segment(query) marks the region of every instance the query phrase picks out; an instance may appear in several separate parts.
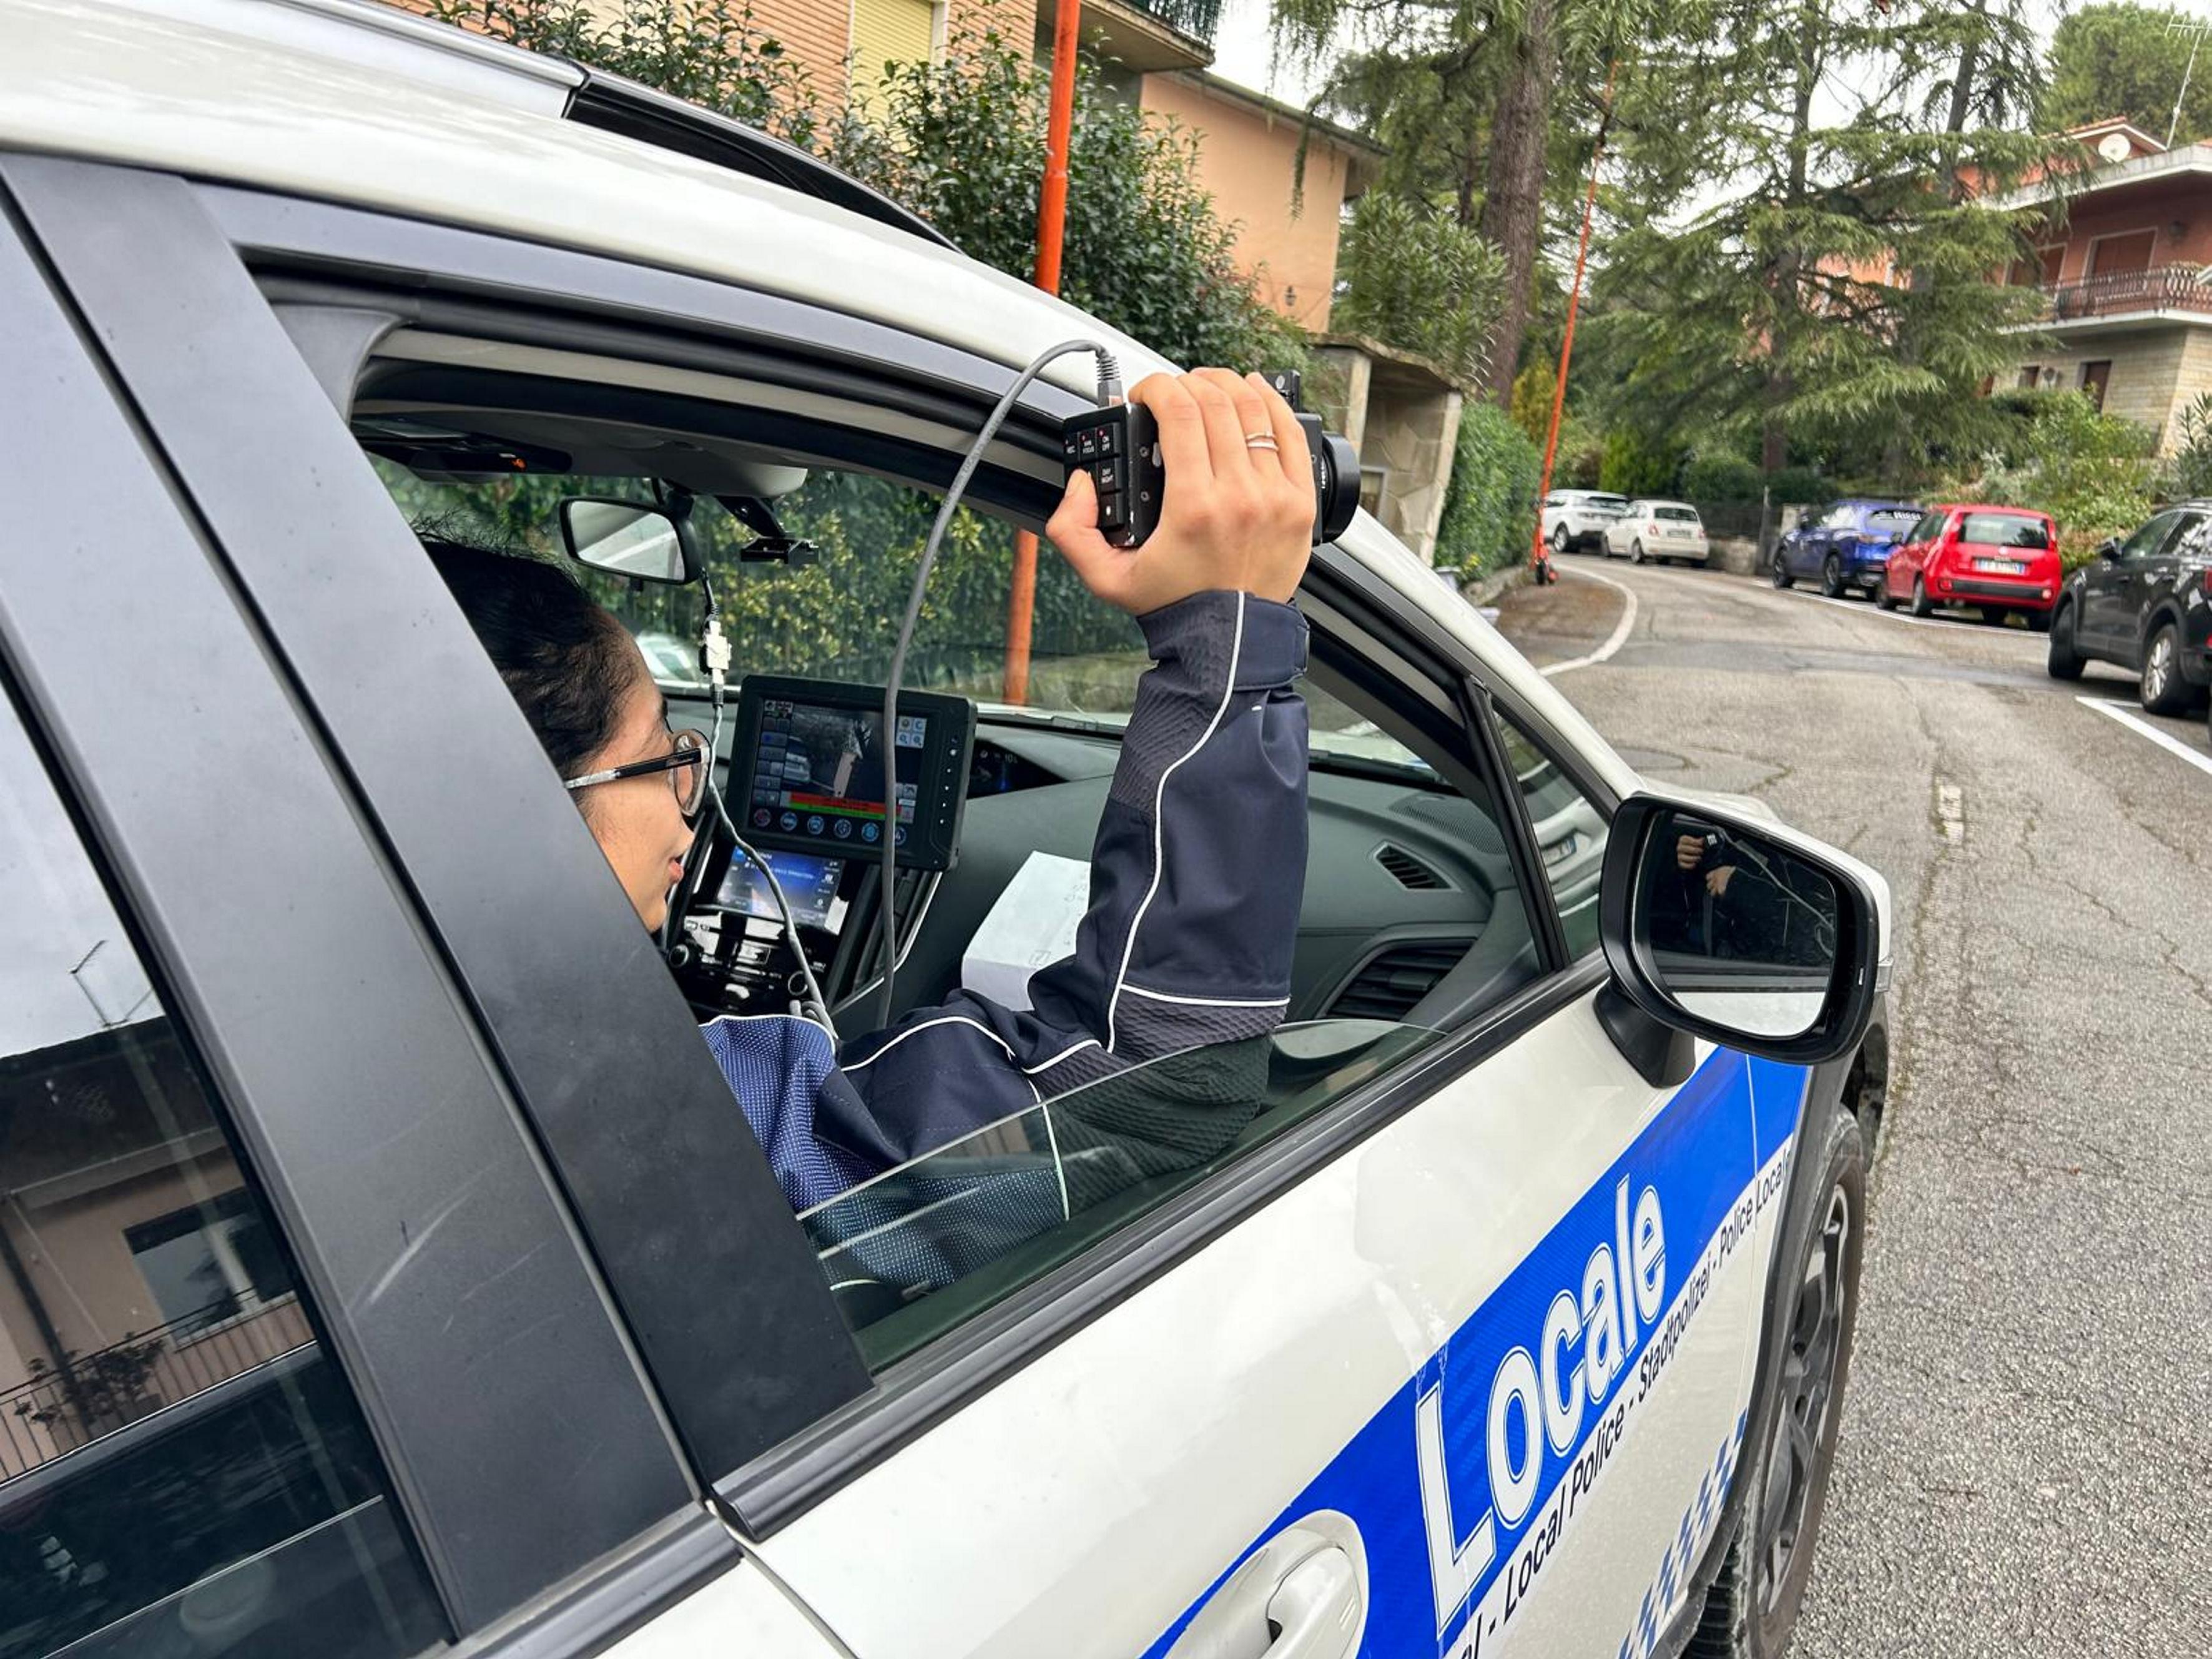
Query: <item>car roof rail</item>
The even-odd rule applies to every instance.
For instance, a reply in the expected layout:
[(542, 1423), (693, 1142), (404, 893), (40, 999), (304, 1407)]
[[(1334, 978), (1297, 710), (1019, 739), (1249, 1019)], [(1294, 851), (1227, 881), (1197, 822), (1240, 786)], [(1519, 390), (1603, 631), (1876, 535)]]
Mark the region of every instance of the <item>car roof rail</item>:
[(957, 252), (957, 245), (927, 220), (799, 147), (730, 118), (699, 107), (639, 82), (578, 63), (584, 79), (569, 97), (568, 118), (780, 185)]

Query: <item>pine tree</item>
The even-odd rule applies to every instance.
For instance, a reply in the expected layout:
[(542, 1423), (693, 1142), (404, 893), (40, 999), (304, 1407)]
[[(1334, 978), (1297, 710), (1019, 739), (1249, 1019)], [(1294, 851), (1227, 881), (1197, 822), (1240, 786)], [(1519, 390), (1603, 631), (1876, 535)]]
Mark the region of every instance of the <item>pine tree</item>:
[(1970, 125), (1976, 110), (1993, 111), (1998, 86), (2013, 109), (2019, 45), (2008, 0), (1959, 7), (1831, 8), (1817, 0), (1796, 0), (1780, 15), (1750, 0), (1731, 0), (1713, 33), (1661, 49), (1623, 91), (1624, 181), (1611, 198), (1622, 225), (1609, 242), (1597, 331), (1621, 381), (1620, 403), (1649, 431), (1680, 424), (1757, 436), (1765, 468), (1777, 471), (1806, 444), (1871, 455), (1902, 434), (1900, 460), (1970, 447), (1989, 413), (1974, 395), (1982, 381), (2015, 359), (2019, 341), (2004, 331), (2033, 315), (2034, 295), (1994, 281), (2022, 251), (2025, 218), (1991, 204), (2049, 149), (2031, 133)]

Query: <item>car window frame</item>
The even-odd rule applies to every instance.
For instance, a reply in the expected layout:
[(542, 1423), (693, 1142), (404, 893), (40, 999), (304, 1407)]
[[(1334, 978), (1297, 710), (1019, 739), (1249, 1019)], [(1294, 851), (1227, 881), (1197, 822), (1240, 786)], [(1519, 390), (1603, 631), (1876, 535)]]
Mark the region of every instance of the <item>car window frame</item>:
[(2165, 559), (2179, 553), (2188, 538), (2201, 532), (2206, 524), (2212, 523), (2212, 514), (2203, 509), (2184, 507), (2176, 510), (2175, 527), (2162, 539), (2156, 551), (2145, 556), (2145, 562)]
[[(1333, 1158), (1517, 1034), (1594, 990), (1604, 970), (1595, 957), (1565, 965), (1556, 940), (1557, 915), (1514, 787), (1505, 787), (1501, 822), (1540, 940), (1540, 977), (1510, 998), (1474, 1016), (1429, 1050), (1229, 1167), (901, 1365), (761, 1454), (712, 1474), (715, 1491), (753, 1536), (764, 1536), (1176, 1262), (1322, 1162)], [(511, 332), (537, 307), (568, 328), (620, 315), (669, 345), (711, 340), (775, 356), (778, 372), (873, 388), (934, 408), (982, 412), (1012, 374), (1003, 366), (855, 317), (730, 284), (474, 231), (215, 185), (195, 187), (205, 207), (270, 289), (304, 305), (310, 283), (280, 283), (310, 267), (323, 290), (346, 265), (405, 283), (410, 309), (449, 283), (477, 307), (507, 306)], [(1387, 648), (1420, 678), (1424, 718), (1450, 720), (1468, 748), (1468, 765), (1498, 767), (1494, 733), (1470, 697), (1491, 689), (1475, 653), (1360, 562), (1327, 547), (1318, 550), (1300, 599), (1317, 629), (1336, 629), (1352, 649)], [(1001, 444), (977, 475), (977, 497), (1040, 524), (1058, 496), (1057, 418), (1085, 405), (1063, 390), (1042, 385), (1018, 404)], [(1538, 717), (1524, 722), (1586, 797), (1609, 818), (1615, 798), (1594, 771)], [(330, 393), (358, 359), (333, 349), (320, 359)], [(800, 1231), (778, 1194), (776, 1213), (795, 1237)], [(948, 477), (957, 455), (946, 451), (936, 465)]]
[[(2179, 509), (2167, 509), (2154, 515), (2124, 542), (2120, 553), (2121, 562), (2129, 564), (2141, 564), (2158, 556), (2172, 539), (2181, 517)], [(2134, 552), (2128, 551), (2127, 544), (2161, 523), (2165, 527), (2154, 539), (2148, 541), (2143, 550)]]
[[(114, 243), (159, 234), (143, 189), (178, 202), (179, 180), (86, 164), (0, 153), (0, 184), (23, 218), (0, 220), (0, 281), (11, 291), (9, 343), (42, 394), (0, 412), (0, 478), (11, 478), (21, 533), (0, 550), (0, 607), (10, 670), (27, 723), (180, 1037), (199, 1060), (238, 1155), (286, 1243), (326, 1351), (368, 1422), (403, 1526), (462, 1649), (535, 1609), (587, 1601), (640, 1534), (683, 1534), (691, 1583), (736, 1563), (735, 1547), (696, 1530), (706, 1518), (629, 1344), (527, 1133), (328, 731), (315, 720), (287, 659), (237, 584), (230, 553), (173, 464), (179, 429), (160, 409), (116, 306), (85, 273), (107, 256), (106, 281), (171, 317), (196, 251), (164, 245), (162, 259), (113, 258)], [(347, 952), (287, 952), (240, 936), (246, 881), (313, 893), (302, 915), (346, 917)], [(167, 662), (178, 626), (193, 629), (197, 699), (128, 696), (130, 665)], [(131, 600), (100, 608), (101, 650), (84, 649), (82, 562), (50, 555), (82, 546)], [(351, 1045), (297, 1042), (337, 1009), (396, 1064), (364, 1076)], [(389, 1088), (420, 1085), (439, 1110), (396, 1145), (375, 1103)], [(172, 787), (235, 806), (220, 836), (178, 826)], [(602, 1414), (588, 1444), (572, 1432), (579, 1388)], [(91, 542), (88, 501), (131, 532)], [(362, 1202), (361, 1169), (372, 1165), (381, 1204)], [(635, 1612), (635, 1599), (602, 1606), (605, 1627)], [(257, 741), (241, 745), (225, 714), (245, 715)], [(194, 312), (217, 337), (226, 306)]]

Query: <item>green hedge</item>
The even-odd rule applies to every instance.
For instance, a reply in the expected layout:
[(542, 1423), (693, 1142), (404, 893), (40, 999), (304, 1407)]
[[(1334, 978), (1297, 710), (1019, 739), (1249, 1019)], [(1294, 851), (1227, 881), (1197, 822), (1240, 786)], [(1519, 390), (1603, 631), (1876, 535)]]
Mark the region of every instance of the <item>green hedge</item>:
[(1463, 409), (1455, 448), (1453, 469), (1439, 527), (1434, 562), (1441, 568), (1457, 568), (1464, 580), (1503, 568), (1528, 556), (1532, 544), (1542, 459), (1537, 448), (1506, 413), (1487, 401), (1469, 400)]

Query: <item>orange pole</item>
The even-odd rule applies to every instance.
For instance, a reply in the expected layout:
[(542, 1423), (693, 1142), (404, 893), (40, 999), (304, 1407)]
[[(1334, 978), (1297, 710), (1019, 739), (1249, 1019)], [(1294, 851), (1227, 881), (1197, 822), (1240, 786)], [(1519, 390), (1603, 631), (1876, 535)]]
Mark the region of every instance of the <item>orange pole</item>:
[(1610, 62), (1601, 121), (1587, 190), (1573, 281), (1571, 289), (1548, 434), (1546, 445), (1532, 544), (1532, 568), (1540, 585), (1556, 579), (1547, 556), (1542, 531), (1542, 503), (1550, 492), (1571, 362), (1580, 294), (1583, 281), (1594, 215), (1595, 196), (1610, 120), (1618, 59)]
[[(1046, 164), (1041, 192), (1034, 285), (1055, 295), (1060, 284), (1078, 46), (1079, 0), (1056, 0)], [(1017, 707), (1027, 703), (1038, 550), (1037, 536), (1025, 529), (1016, 534), (1010, 592), (1007, 638), (1002, 688), (1004, 701)]]

